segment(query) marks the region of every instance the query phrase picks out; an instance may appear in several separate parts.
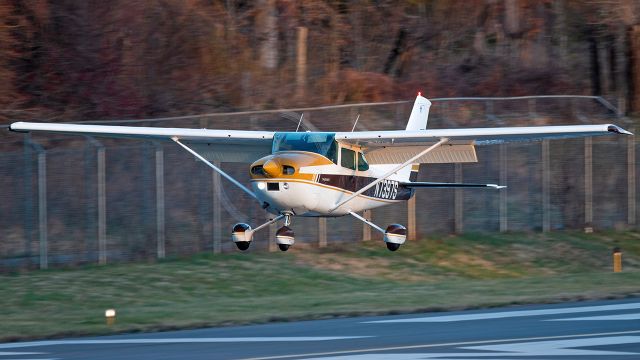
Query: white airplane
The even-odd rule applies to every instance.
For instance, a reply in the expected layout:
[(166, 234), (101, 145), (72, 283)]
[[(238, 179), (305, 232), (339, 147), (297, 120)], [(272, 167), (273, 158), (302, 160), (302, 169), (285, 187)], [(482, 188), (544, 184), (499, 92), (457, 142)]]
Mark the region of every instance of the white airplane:
[[(293, 216), (330, 217), (350, 215), (383, 233), (387, 249), (396, 251), (406, 240), (406, 227), (395, 223), (383, 229), (356, 213), (410, 199), (417, 188), (490, 188), (499, 189), (505, 187), (493, 184), (415, 182), (420, 163), (455, 163), (478, 162), (474, 146), (548, 139), (559, 139), (614, 134), (633, 134), (613, 124), (557, 126), (479, 128), (426, 130), (431, 102), (418, 93), (405, 130), (346, 132), (276, 132), (115, 126), (17, 122), (10, 125), (10, 130), (19, 132), (44, 131), (69, 134), (173, 141), (258, 201), (263, 208), (276, 216), (269, 221), (254, 228), (244, 223), (234, 224), (231, 238), (240, 250), (249, 249), (254, 232), (283, 219), (285, 224), (277, 231), (276, 241), (281, 251), (286, 251), (294, 242), (294, 234), (290, 227)], [(214, 161), (250, 163), (250, 189), (213, 164)]]

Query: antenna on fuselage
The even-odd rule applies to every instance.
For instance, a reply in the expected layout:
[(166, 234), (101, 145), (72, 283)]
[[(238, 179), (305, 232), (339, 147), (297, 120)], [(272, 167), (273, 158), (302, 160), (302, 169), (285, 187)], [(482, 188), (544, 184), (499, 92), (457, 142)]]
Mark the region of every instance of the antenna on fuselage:
[(360, 116), (360, 114), (358, 114), (353, 125), (351, 132), (354, 132), (356, 126)]
[(302, 113), (297, 126), (296, 131), (297, 133), (299, 129), (303, 119), (304, 113)]

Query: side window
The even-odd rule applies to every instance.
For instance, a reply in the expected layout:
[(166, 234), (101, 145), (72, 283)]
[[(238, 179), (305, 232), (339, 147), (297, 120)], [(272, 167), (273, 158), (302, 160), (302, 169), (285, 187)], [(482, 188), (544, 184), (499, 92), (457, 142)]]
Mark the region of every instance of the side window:
[(334, 164), (337, 164), (338, 162), (338, 158), (337, 147), (338, 149), (337, 142), (335, 141), (333, 141), (327, 153), (326, 157), (331, 160)]
[(358, 153), (358, 158), (357, 169), (360, 171), (366, 171), (369, 169), (369, 165), (364, 157), (363, 153), (359, 152)]
[(342, 166), (346, 168), (354, 170), (356, 169), (355, 156), (355, 152), (352, 150), (344, 148), (341, 148), (341, 166)]

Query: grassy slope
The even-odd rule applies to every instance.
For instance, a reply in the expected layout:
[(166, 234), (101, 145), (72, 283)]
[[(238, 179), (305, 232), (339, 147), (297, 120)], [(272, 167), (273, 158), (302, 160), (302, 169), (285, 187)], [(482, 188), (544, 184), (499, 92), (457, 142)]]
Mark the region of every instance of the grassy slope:
[[(380, 242), (325, 249), (294, 249), (287, 253), (238, 253), (213, 256), (201, 255), (192, 258), (145, 264), (129, 264), (66, 270), (53, 270), (0, 276), (0, 301), (3, 317), (0, 323), (0, 340), (78, 334), (95, 334), (131, 330), (217, 325), (353, 314), (413, 311), (420, 309), (443, 309), (604, 297), (640, 293), (640, 232), (612, 232), (589, 235), (578, 233), (472, 235), (457, 237), (448, 236), (409, 243), (396, 253), (389, 253)], [(624, 274), (611, 274), (611, 248), (619, 245), (624, 251)], [(104, 310), (113, 307), (119, 311), (116, 325), (108, 328), (103, 321)]]

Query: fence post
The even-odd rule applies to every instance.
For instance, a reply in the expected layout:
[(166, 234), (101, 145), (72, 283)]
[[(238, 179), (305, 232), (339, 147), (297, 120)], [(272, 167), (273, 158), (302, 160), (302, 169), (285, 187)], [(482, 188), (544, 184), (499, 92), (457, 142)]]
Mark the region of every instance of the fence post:
[[(38, 219), (39, 241), (39, 269), (48, 269), (48, 229), (47, 206), (47, 185), (46, 162), (46, 150), (39, 144), (33, 141), (29, 135), (25, 139), (25, 145), (28, 145), (37, 151), (37, 176), (38, 198)], [(28, 219), (32, 219), (30, 215)]]
[(98, 264), (107, 264), (107, 250), (106, 227), (106, 186), (105, 163), (105, 149), (104, 145), (93, 137), (87, 136), (88, 141), (97, 148), (97, 188), (98, 194), (97, 198), (98, 206)]
[[(371, 228), (368, 224), (363, 224), (363, 241), (370, 241), (371, 239)], [(368, 220), (370, 221), (372, 217), (372, 215), (371, 210), (364, 210), (363, 213), (363, 217)]]
[(106, 197), (105, 152), (104, 145), (100, 144), (97, 151), (98, 191), (98, 232), (99, 264), (106, 264), (107, 262), (106, 217)]
[(550, 199), (550, 151), (549, 140), (543, 140), (542, 143), (542, 210), (542, 227), (544, 232), (548, 232), (551, 228)]
[(319, 217), (318, 220), (318, 246), (319, 248), (323, 248), (327, 246), (327, 219), (323, 217)]
[[(507, 194), (508, 188), (504, 188), (500, 190), (499, 208), (500, 226), (500, 232), (504, 232), (508, 231), (508, 221)], [(507, 145), (502, 143), (499, 147), (499, 155), (500, 171), (499, 169), (500, 184), (498, 185), (507, 186), (508, 178), (507, 171), (508, 167), (507, 162)]]
[[(272, 252), (276, 251), (278, 247), (276, 241), (275, 242), (277, 230), (277, 223), (273, 223), (268, 226), (268, 251)], [(266, 217), (266, 221), (272, 220), (271, 219), (275, 216), (265, 211)]]
[[(212, 171), (213, 202), (213, 247), (213, 253), (217, 254), (222, 252), (222, 238), (221, 225), (222, 227), (221, 218), (221, 197), (220, 193), (221, 189), (221, 183), (220, 174), (216, 171)], [(214, 161), (214, 166), (220, 167), (220, 162)]]
[(46, 152), (42, 148), (38, 153), (38, 196), (39, 218), (39, 229), (40, 269), (47, 269), (48, 267), (47, 219), (47, 188), (46, 181), (47, 183), (46, 166)]
[(407, 203), (407, 218), (408, 236), (408, 240), (412, 241), (413, 240), (417, 240), (416, 217), (416, 200), (417, 194), (413, 194), (415, 195), (409, 199)]
[[(454, 227), (455, 233), (460, 234), (464, 231), (463, 220), (463, 193), (461, 189), (454, 189)], [(462, 182), (463, 180), (462, 164), (457, 162), (454, 166), (454, 170), (455, 182)]]
[(636, 169), (635, 142), (635, 136), (627, 136), (627, 161), (628, 203), (628, 225), (632, 227), (636, 225)]
[(590, 233), (593, 229), (593, 176), (593, 168), (592, 145), (592, 138), (586, 137), (584, 141), (584, 182), (585, 192), (584, 196), (585, 220), (585, 231)]
[(164, 153), (162, 145), (155, 143), (155, 166), (156, 188), (156, 206), (157, 254), (157, 259), (164, 259), (166, 255), (165, 244), (166, 240), (165, 232), (166, 228), (165, 221), (165, 195), (164, 172)]
[(33, 172), (32, 163), (33, 159), (32, 156), (31, 133), (24, 133), (24, 166), (23, 170), (24, 180), (24, 190), (25, 196), (24, 200), (25, 204), (25, 211), (23, 221), (23, 225), (25, 237), (24, 247), (28, 266), (31, 265), (31, 248), (33, 237), (33, 211), (34, 207), (33, 200)]
[(528, 104), (529, 118), (533, 119), (538, 116), (537, 115), (536, 110), (537, 112), (537, 102), (536, 98), (530, 98), (532, 99), (528, 99)]

